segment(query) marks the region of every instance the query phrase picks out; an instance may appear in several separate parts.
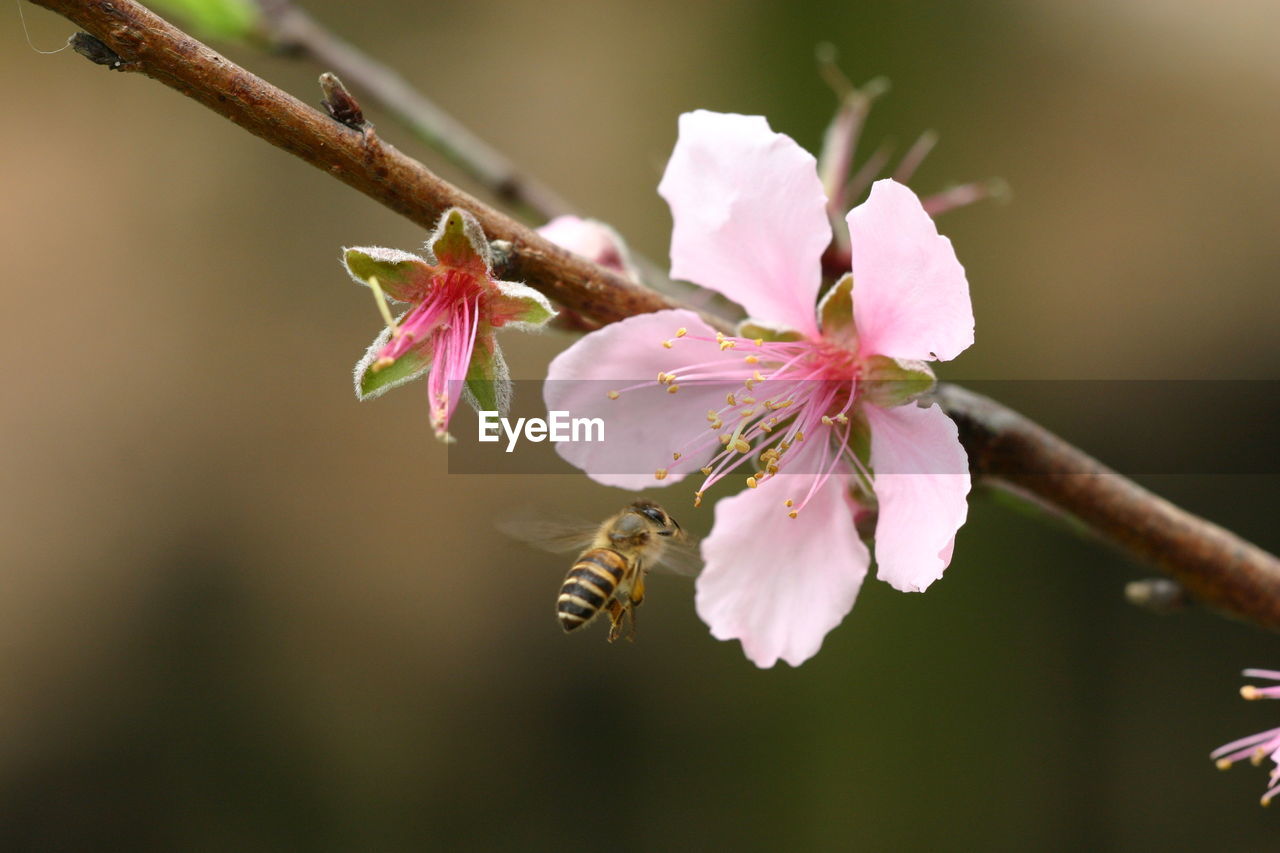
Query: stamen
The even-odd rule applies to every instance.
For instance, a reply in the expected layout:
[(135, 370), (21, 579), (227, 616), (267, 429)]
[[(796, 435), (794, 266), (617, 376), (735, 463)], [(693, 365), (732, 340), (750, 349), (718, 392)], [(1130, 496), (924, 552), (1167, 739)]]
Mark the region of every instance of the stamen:
[(607, 392), (607, 397), (612, 400), (616, 400), (620, 398), (620, 393), (616, 390), (611, 390)]
[(393, 336), (399, 335), (399, 329), (393, 317), (387, 304), (385, 295), (379, 284), (376, 276), (371, 276), (366, 280), (374, 295), (377, 306), (386, 326), (391, 330)]
[(695, 508), (700, 506), (702, 501), (703, 495), (704, 493), (701, 491), (696, 491), (694, 497), (694, 504)]
[(744, 362), (748, 364), (756, 364), (760, 362), (758, 356), (753, 355), (749, 355), (744, 358)]
[(757, 488), (758, 484), (756, 477), (752, 476), (746, 477), (746, 483), (748, 487), (753, 489)]
[(679, 390), (679, 386), (675, 384), (671, 384), (667, 390), (669, 394), (674, 394)]
[(662, 344), (663, 347), (669, 349), (673, 348), (673, 341), (668, 339), (663, 341)]
[(673, 461), (677, 461), (681, 458), (682, 454), (678, 452), (673, 452), (672, 457), (673, 457)]
[(658, 480), (664, 480), (668, 474), (668, 470), (664, 468), (660, 468), (655, 471), (654, 477)]
[(676, 338), (684, 338), (687, 334), (687, 328), (683, 327), (679, 327), (676, 332)]

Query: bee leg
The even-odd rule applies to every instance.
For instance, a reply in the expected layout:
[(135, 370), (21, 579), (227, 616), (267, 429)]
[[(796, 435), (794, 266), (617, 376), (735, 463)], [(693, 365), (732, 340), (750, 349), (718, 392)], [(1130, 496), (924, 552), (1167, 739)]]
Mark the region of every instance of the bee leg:
[(610, 600), (607, 605), (607, 611), (611, 622), (611, 626), (608, 638), (609, 643), (616, 641), (622, 632), (623, 625), (628, 608), (615, 598)]

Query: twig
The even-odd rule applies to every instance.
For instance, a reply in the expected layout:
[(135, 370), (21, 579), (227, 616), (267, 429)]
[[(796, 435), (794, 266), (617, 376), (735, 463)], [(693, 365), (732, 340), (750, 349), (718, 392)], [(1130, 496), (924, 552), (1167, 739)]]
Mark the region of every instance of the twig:
[(434, 175), (420, 163), (380, 140), (372, 130), (362, 131), (345, 126), (240, 67), (131, 0), (31, 0), (36, 4), (61, 14), (91, 33), (125, 62), (120, 70), (144, 74), (190, 97), (256, 135), (318, 167), (428, 230), (445, 210), (456, 205), (473, 213), (491, 239), (508, 241), (513, 249), (503, 275), (526, 282), (566, 307), (606, 324), (636, 314), (676, 307), (674, 303), (655, 292), (570, 253)]
[(1178, 508), (1117, 473), (1030, 420), (988, 398), (954, 385), (942, 384), (935, 397), (957, 423), (975, 475), (999, 487), (1026, 494), (1081, 521), (1094, 534), (1168, 574), (1194, 598), (1211, 607), (1270, 629), (1280, 629), (1280, 559), (1222, 528)]
[[(464, 207), (475, 215), (490, 237), (511, 243), (511, 259), (504, 273), (522, 279), (562, 304), (601, 323), (675, 306), (667, 298), (554, 246), (535, 233), (444, 182), (415, 161), (380, 141), (373, 132), (356, 130), (331, 119), (245, 71), (130, 0), (30, 0), (72, 19), (122, 59), (121, 70), (140, 72), (174, 88), (261, 137), (324, 170), (427, 229), (450, 206)], [(1267, 628), (1280, 629), (1280, 560), (1217, 526), (1181, 510), (1136, 485), (1034, 423), (991, 400), (955, 386), (942, 385), (935, 396), (956, 421), (975, 476), (1011, 492), (1028, 496), (1080, 520), (1098, 535), (1168, 574), (1199, 600), (1226, 613)], [(720, 329), (725, 322), (710, 319)]]
[(379, 103), (414, 133), (506, 203), (531, 220), (546, 220), (572, 211), (570, 206), (548, 187), (516, 170), (503, 155), (468, 130), (433, 102), (415, 89), (398, 73), (337, 36), (289, 0), (259, 0), (271, 37), (278, 46), (304, 54), (322, 66), (335, 72)]

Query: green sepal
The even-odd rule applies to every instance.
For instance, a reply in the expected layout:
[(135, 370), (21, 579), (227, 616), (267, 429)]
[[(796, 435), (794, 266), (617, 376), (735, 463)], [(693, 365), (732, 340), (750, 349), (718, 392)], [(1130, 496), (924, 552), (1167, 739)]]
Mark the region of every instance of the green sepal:
[(370, 277), (376, 277), (380, 288), (396, 301), (407, 302), (420, 300), (431, 284), (432, 266), (416, 255), (398, 250), (375, 247), (344, 248), (343, 255), (344, 264), (354, 280), (367, 286)]
[(358, 399), (365, 400), (380, 396), (388, 390), (418, 378), (430, 367), (429, 355), (425, 350), (417, 348), (408, 350), (392, 363), (375, 371), (373, 367), (379, 353), (390, 338), (390, 329), (384, 329), (355, 367), (355, 388)]
[(846, 273), (822, 296), (818, 306), (819, 323), (823, 336), (829, 339), (851, 343), (856, 340), (856, 328), (854, 320), (852, 293), (854, 283), (852, 274)]
[(148, 5), (161, 14), (173, 14), (181, 18), (201, 39), (225, 39), (248, 40), (261, 34), (261, 11), (254, 0), (150, 0)]
[(501, 415), (508, 413), (511, 397), (511, 385), (508, 368), (501, 351), (491, 330), (485, 327), (477, 335), (476, 344), (472, 353), (465, 384), (465, 400), (478, 411), (497, 411)]
[(855, 406), (847, 415), (850, 421), (847, 445), (861, 464), (855, 470), (855, 476), (851, 482), (851, 487), (857, 500), (864, 506), (873, 506), (875, 502), (873, 483), (866, 478), (864, 472), (871, 472), (870, 458), (871, 444), (871, 431), (870, 426), (861, 406)]
[(526, 285), (519, 283), (493, 280), (492, 284), (497, 292), (490, 296), (488, 304), (490, 321), (496, 326), (508, 326), (519, 330), (530, 331), (540, 328), (558, 314), (546, 296)]
[(488, 242), (478, 221), (469, 213), (459, 208), (452, 208), (444, 212), (426, 246), (437, 264), (471, 273), (478, 276), (488, 277), (491, 269), (491, 254)]
[(797, 331), (768, 326), (758, 320), (747, 320), (740, 323), (735, 330), (735, 336), (742, 338), (754, 340), (763, 340), (767, 342), (791, 342), (804, 340), (805, 336)]
[(881, 355), (875, 355), (866, 360), (860, 383), (867, 402), (882, 408), (892, 408), (912, 402), (933, 390), (936, 384), (936, 377), (926, 363), (921, 361), (897, 360)]

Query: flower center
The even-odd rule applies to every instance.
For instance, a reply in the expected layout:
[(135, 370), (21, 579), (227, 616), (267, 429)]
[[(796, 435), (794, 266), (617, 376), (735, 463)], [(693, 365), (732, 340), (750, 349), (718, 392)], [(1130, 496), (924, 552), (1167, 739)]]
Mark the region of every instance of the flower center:
[[(805, 455), (805, 471), (813, 477), (804, 493), (786, 497), (783, 505), (794, 519), (826, 479), (838, 470), (845, 459), (857, 470), (865, 474), (865, 469), (850, 448), (851, 410), (856, 402), (861, 365), (855, 352), (838, 342), (826, 339), (777, 340), (753, 339), (716, 334), (715, 338), (690, 335), (683, 327), (661, 345), (670, 350), (694, 343), (715, 344), (722, 353), (733, 351), (740, 358), (719, 358), (687, 364), (657, 375), (656, 382), (673, 395), (685, 387), (725, 387), (724, 404), (706, 411), (708, 427), (672, 451), (673, 462), (686, 456), (711, 457), (701, 470), (706, 480), (695, 494), (695, 506), (699, 505), (707, 488), (746, 465), (751, 472), (746, 478), (748, 488), (756, 488), (793, 465), (805, 442), (819, 441), (822, 446)], [(652, 381), (609, 392), (609, 398), (617, 399), (622, 393), (653, 386)], [(658, 480), (665, 479), (669, 470), (661, 467), (654, 472)]]

